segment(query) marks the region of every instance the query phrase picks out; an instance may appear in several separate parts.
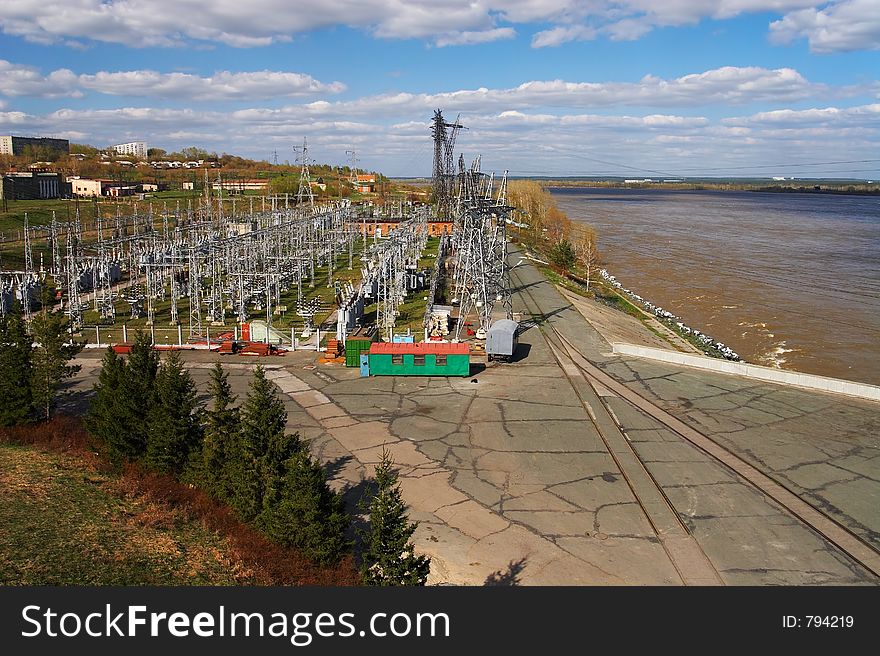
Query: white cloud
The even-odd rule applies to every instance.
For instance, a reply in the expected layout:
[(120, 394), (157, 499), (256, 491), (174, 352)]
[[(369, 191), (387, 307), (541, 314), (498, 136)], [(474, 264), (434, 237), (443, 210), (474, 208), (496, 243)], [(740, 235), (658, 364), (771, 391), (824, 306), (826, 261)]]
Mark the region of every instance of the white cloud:
[(440, 106), (449, 112), (497, 112), (545, 107), (575, 108), (625, 106), (666, 107), (698, 107), (722, 104), (744, 104), (756, 102), (790, 102), (825, 96), (845, 96), (866, 92), (868, 88), (832, 87), (810, 82), (794, 69), (785, 68), (772, 70), (758, 67), (724, 67), (669, 80), (649, 75), (637, 82), (569, 82), (561, 80), (531, 81), (511, 88), (501, 89), (484, 88), (427, 94), (393, 93), (337, 102), (318, 101), (302, 106), (310, 113), (346, 116), (363, 115), (379, 112), (390, 115), (423, 112)]
[(831, 107), (805, 109), (801, 110), (783, 109), (757, 113), (746, 117), (733, 117), (722, 120), (726, 125), (782, 127), (794, 129), (808, 125), (813, 126), (845, 125), (874, 126), (880, 129), (880, 103), (845, 108)]
[[(458, 148), (469, 159), (481, 152), (485, 170), (510, 169), (519, 174), (624, 174), (628, 171), (655, 169), (671, 176), (685, 173), (698, 174), (701, 165), (720, 172), (725, 166), (761, 166), (770, 161), (827, 161), (830, 153), (846, 153), (837, 159), (875, 159), (880, 146), (880, 103), (848, 107), (827, 106), (804, 109), (782, 109), (723, 119), (667, 113), (622, 112), (562, 114), (551, 111), (504, 110), (469, 113), (463, 117), (469, 130), (459, 135)], [(310, 105), (228, 111), (131, 107), (108, 110), (63, 109), (41, 116), (15, 112), (0, 112), (0, 133), (8, 130), (61, 135), (77, 135), (76, 141), (104, 145), (135, 137), (144, 138), (151, 144), (172, 150), (191, 145), (263, 159), (276, 149), (281, 160), (294, 158), (291, 147), (307, 136), (316, 160), (344, 164), (346, 149), (357, 148), (364, 166), (393, 175), (428, 175), (432, 149), (429, 128), (431, 109), (401, 110), (402, 120), (391, 123), (385, 111), (354, 118), (338, 116), (327, 103), (322, 110)]]
[(578, 41), (593, 40), (599, 35), (595, 28), (585, 25), (575, 25), (566, 27), (559, 26), (551, 29), (539, 32), (535, 34), (532, 40), (532, 47), (537, 48), (557, 46), (572, 41)]
[(479, 31), (463, 31), (437, 37), (435, 44), (438, 47), (442, 47), (458, 45), (471, 45), (499, 40), (514, 38), (517, 32), (512, 28), (508, 27)]
[(38, 69), (0, 60), (0, 75), (3, 79), (0, 94), (11, 96), (53, 97), (68, 96), (79, 97), (83, 95), (83, 89), (109, 95), (161, 98), (184, 98), (195, 101), (216, 101), (301, 96), (339, 93), (347, 88), (341, 82), (323, 83), (306, 74), (274, 71), (238, 72), (221, 71), (207, 77), (181, 73), (164, 73), (148, 70), (120, 71), (78, 75), (67, 69), (60, 69), (43, 76)]
[(821, 53), (860, 50), (880, 50), (880, 4), (875, 0), (849, 0), (843, 2), (835, 3), (823, 8), (808, 8), (790, 13), (770, 25), (771, 40), (777, 43), (786, 44), (801, 38), (807, 38), (812, 52)]
[(162, 73), (146, 70), (119, 72), (100, 72), (94, 75), (79, 75), (79, 84), (84, 88), (106, 94), (132, 96), (145, 96), (165, 98), (190, 98), (199, 101), (249, 99), (302, 96), (323, 93), (339, 93), (347, 88), (341, 82), (323, 83), (306, 74), (274, 71), (243, 72), (235, 73), (224, 71), (205, 77), (181, 73)]
[[(467, 89), (429, 94), (395, 93), (334, 102), (322, 99), (300, 106), (298, 111), (316, 117), (364, 116), (379, 111), (389, 115), (416, 114), (439, 106), (451, 111), (484, 112), (553, 107), (574, 108), (624, 106), (664, 107), (689, 107), (760, 102), (789, 102), (819, 97), (838, 97), (875, 91), (877, 87), (830, 87), (810, 82), (793, 68), (725, 67), (669, 79), (648, 75), (637, 82), (570, 82), (563, 80), (535, 80), (505, 89)], [(205, 77), (183, 73), (164, 73), (146, 70), (107, 72), (77, 75), (65, 68), (43, 76), (35, 69), (0, 61), (0, 70), (8, 75), (1, 92), (9, 96), (36, 96), (40, 97), (81, 96), (83, 91), (120, 96), (183, 99), (193, 102), (292, 97), (338, 93), (346, 88), (341, 82), (324, 83), (301, 73), (265, 71), (239, 73), (221, 72)]]
[(71, 96), (75, 97), (83, 95), (76, 87), (77, 76), (69, 69), (59, 69), (44, 77), (37, 68), (15, 64), (5, 60), (0, 59), (0, 94), (12, 97), (21, 96), (51, 97)]
[(213, 0), (207, 3), (202, 0), (4, 0), (0, 30), (39, 43), (65, 43), (73, 45), (89, 40), (117, 43), (133, 47), (176, 46), (194, 42), (216, 42), (238, 47), (256, 47), (287, 40), (313, 30), (336, 26), (354, 27), (381, 38), (430, 40), (439, 45), (466, 45), (513, 37), (515, 25), (549, 26), (533, 36), (533, 47), (557, 46), (570, 41), (592, 39), (601, 34), (617, 40), (636, 39), (657, 27), (691, 25), (707, 18), (722, 20), (746, 13), (773, 12), (783, 17), (772, 24), (774, 37), (779, 43), (806, 36), (817, 53), (877, 47), (877, 0), (675, 0), (445, 0), (441, 7), (432, 0), (337, 0), (318, 4), (307, 0)]
[(17, 111), (9, 111), (7, 112), (0, 112), (0, 126), (14, 126), (23, 125), (34, 120), (34, 118), (23, 112)]

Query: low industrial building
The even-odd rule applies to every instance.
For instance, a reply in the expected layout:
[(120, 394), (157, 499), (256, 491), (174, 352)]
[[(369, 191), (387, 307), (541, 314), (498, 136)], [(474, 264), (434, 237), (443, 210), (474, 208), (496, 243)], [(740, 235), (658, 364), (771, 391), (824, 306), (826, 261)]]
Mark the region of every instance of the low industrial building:
[(84, 197), (115, 197), (135, 195), (141, 191), (140, 187), (137, 183), (123, 182), (118, 180), (81, 178), (76, 176), (68, 177), (68, 183), (70, 187), (69, 193), (75, 196)]
[(354, 183), (355, 190), (360, 193), (374, 193), (376, 186), (376, 176), (373, 174), (357, 174)]
[(73, 196), (90, 197), (96, 197), (104, 195), (105, 185), (109, 184), (110, 180), (98, 179), (94, 179), (82, 178), (74, 176), (67, 179), (71, 186), (71, 192)]
[(2, 175), (2, 185), (0, 185), (0, 198), (8, 200), (32, 200), (57, 198), (67, 195), (68, 191), (60, 173), (31, 171), (33, 172), (11, 172)]
[(252, 191), (265, 192), (268, 188), (268, 179), (239, 179), (237, 180), (225, 180), (211, 183), (214, 191), (224, 190), (230, 193), (243, 193), (246, 191)]
[[(362, 234), (371, 237), (375, 235), (379, 237), (387, 237), (390, 231), (397, 229), (401, 221), (399, 217), (368, 217), (361, 219), (359, 225), (359, 229)], [(445, 234), (451, 234), (452, 230), (452, 219), (429, 218), (427, 224), (429, 236), (441, 236)]]

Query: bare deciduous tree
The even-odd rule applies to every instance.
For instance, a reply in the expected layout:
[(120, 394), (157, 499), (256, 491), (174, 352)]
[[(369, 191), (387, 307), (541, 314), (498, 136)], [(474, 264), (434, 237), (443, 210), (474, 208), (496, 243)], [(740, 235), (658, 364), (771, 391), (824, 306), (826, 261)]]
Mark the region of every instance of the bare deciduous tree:
[(597, 245), (597, 241), (596, 234), (592, 227), (586, 226), (579, 226), (574, 239), (575, 249), (578, 262), (585, 270), (587, 290), (590, 286), (592, 273), (598, 265), (600, 261), (600, 254)]

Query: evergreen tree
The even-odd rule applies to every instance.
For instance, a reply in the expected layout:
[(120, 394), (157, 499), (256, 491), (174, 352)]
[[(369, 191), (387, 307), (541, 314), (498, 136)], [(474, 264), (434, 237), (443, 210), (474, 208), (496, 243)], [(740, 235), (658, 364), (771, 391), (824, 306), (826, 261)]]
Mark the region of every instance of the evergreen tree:
[(142, 445), (134, 438), (129, 426), (129, 404), (124, 396), (125, 392), (126, 362), (109, 346), (102, 361), (102, 366), (98, 381), (94, 386), (95, 394), (86, 417), (86, 425), (91, 434), (102, 440), (108, 456), (113, 464), (120, 465), (124, 460), (139, 457), (142, 453)]
[(262, 508), (271, 507), (280, 496), (285, 483), (290, 458), (299, 453), (307, 450), (298, 432), (288, 436), (283, 432), (276, 432), (268, 437), (264, 453), (259, 459), (259, 468), (263, 489)]
[(159, 368), (155, 383), (155, 401), (149, 411), (147, 421), (147, 442), (145, 462), (155, 470), (178, 475), (183, 471), (193, 450), (197, 449), (201, 438), (200, 411), (195, 384), (188, 371), (184, 368), (179, 352), (173, 351), (164, 364)]
[(236, 397), (232, 394), (227, 374), (218, 362), (210, 372), (210, 386), (213, 402), (212, 408), (205, 412), (204, 440), (202, 447), (202, 477), (204, 486), (218, 498), (228, 501), (234, 497), (234, 476), (231, 468), (239, 461), (240, 437), (240, 410), (234, 406)]
[(402, 498), (397, 474), (388, 450), (384, 450), (375, 475), (377, 491), (369, 504), (370, 521), (367, 529), (362, 534), (365, 549), (362, 555), (361, 574), (366, 585), (385, 586), (424, 585), (430, 570), (430, 557), (416, 555), (410, 539), (418, 524), (409, 522), (407, 515), (407, 507)]
[(80, 370), (80, 366), (67, 364), (83, 349), (84, 343), (74, 341), (70, 329), (70, 322), (64, 314), (49, 311), (50, 305), (45, 305), (43, 311), (35, 315), (31, 323), (31, 333), (36, 346), (33, 352), (32, 361), (31, 391), (35, 408), (42, 417), (47, 420), (51, 417), (51, 412), (55, 404), (61, 382), (65, 379), (73, 376)]
[(568, 240), (563, 240), (553, 246), (549, 254), (551, 262), (561, 268), (567, 271), (574, 267), (577, 260), (577, 256), (574, 248)]
[(142, 331), (138, 331), (125, 366), (125, 373), (119, 400), (123, 425), (129, 432), (128, 443), (132, 446), (130, 457), (139, 458), (146, 452), (148, 416), (155, 402), (156, 380), (159, 367), (159, 357), (157, 352), (153, 349), (148, 335)]
[(277, 489), (267, 491), (264, 501), (264, 510), (260, 522), (267, 535), (281, 544), (295, 547), (314, 561), (323, 564), (337, 563), (351, 549), (351, 542), (344, 537), (349, 521), (342, 496), (329, 488), (325, 470), (305, 449), (301, 449), (286, 461), (284, 476)]
[(10, 426), (27, 422), (30, 418), (33, 407), (31, 386), (33, 341), (28, 333), (21, 312), (21, 305), (16, 300), (10, 312), (0, 318), (0, 400), (0, 426)]
[(236, 462), (230, 464), (235, 486), (234, 506), (245, 520), (253, 520), (261, 513), (267, 484), (272, 485), (274, 480), (267, 480), (267, 475), (276, 469), (276, 465), (267, 461), (266, 457), (270, 450), (282, 451), (286, 439), (298, 440), (298, 436), (287, 438), (285, 432), (287, 415), (282, 402), (277, 395), (275, 385), (267, 379), (262, 366), (257, 366), (250, 384), (250, 390), (241, 411), (241, 440)]

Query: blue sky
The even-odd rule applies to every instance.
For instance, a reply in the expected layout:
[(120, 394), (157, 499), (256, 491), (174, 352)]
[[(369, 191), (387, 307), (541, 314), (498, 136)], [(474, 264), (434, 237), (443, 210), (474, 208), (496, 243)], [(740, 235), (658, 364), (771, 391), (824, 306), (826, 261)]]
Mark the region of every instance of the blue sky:
[(262, 159), (294, 160), (292, 147), (307, 137), (315, 161), (344, 164), (347, 150), (356, 149), (361, 167), (396, 175), (429, 175), (432, 151), (428, 126), (434, 107), (469, 126), (457, 143), (468, 159), (481, 153), (484, 170), (510, 170), (513, 175), (617, 175), (647, 177), (711, 174), (880, 177), (880, 0), (507, 0), (383, 0), (339, 0), (328, 3), (275, 0), (4, 0), (0, 23), (0, 133), (53, 135), (100, 146), (136, 139), (170, 150), (192, 145)]

